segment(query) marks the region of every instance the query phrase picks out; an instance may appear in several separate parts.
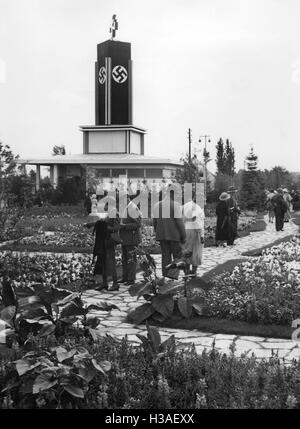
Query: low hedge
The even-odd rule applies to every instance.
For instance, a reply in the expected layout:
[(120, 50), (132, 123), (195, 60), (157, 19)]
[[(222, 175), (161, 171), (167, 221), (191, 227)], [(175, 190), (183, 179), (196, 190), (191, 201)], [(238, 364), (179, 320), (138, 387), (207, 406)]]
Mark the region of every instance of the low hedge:
[[(28, 350), (15, 349), (9, 359), (0, 358), (0, 384), (2, 388), (0, 395), (0, 408), (21, 409), (41, 408), (46, 409), (67, 408), (88, 409), (150, 409), (237, 408), (245, 409), (266, 408), (300, 408), (300, 388), (299, 384), (300, 362), (295, 360), (288, 366), (283, 366), (275, 356), (268, 360), (258, 361), (254, 356), (237, 358), (234, 354), (234, 346), (229, 357), (213, 349), (197, 355), (194, 348), (177, 351), (171, 345), (162, 357), (145, 346), (134, 346), (129, 344), (126, 338), (121, 341), (115, 341), (110, 337), (101, 339), (94, 343), (83, 337), (62, 339), (60, 343), (51, 336), (45, 340), (31, 340), (31, 354), (24, 359), (30, 359), (33, 364), (31, 369), (21, 364), (24, 357)], [(67, 378), (69, 372), (74, 372), (75, 360), (71, 351), (76, 346), (82, 355), (77, 355), (77, 361), (87, 353), (93, 356), (94, 361), (106, 363), (106, 371), (99, 371), (89, 382), (87, 377), (74, 380), (79, 387), (65, 391), (62, 384), (50, 382), (48, 386), (42, 383), (38, 368), (34, 368), (34, 362), (40, 361), (49, 364), (57, 365), (57, 358), (54, 350), (63, 345), (65, 352), (60, 351), (62, 362), (58, 365)], [(38, 393), (31, 393), (37, 377), (43, 390)], [(16, 371), (16, 358), (20, 364)]]

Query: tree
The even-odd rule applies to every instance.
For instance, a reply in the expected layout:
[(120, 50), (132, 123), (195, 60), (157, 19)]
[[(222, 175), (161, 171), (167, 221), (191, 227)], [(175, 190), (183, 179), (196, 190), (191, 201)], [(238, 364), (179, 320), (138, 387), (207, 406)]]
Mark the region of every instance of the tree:
[(264, 206), (266, 196), (265, 191), (265, 187), (264, 176), (262, 172), (257, 169), (258, 162), (258, 158), (254, 151), (252, 146), (250, 152), (246, 157), (245, 164), (247, 169), (243, 171), (241, 179), (240, 201), (240, 205), (244, 208), (252, 210), (262, 210)]
[(246, 169), (249, 171), (255, 171), (257, 170), (258, 158), (256, 154), (254, 153), (254, 149), (252, 145), (250, 151), (250, 152), (247, 156), (245, 161), (246, 163)]
[(224, 151), (224, 145), (222, 139), (223, 138), (220, 138), (216, 146), (216, 162), (217, 170), (216, 174), (220, 173), (224, 173), (224, 166), (225, 162)]
[(203, 167), (201, 163), (198, 159), (196, 155), (194, 155), (190, 160), (189, 154), (188, 154), (183, 158), (181, 158), (182, 166), (181, 168), (177, 169), (175, 177), (177, 181), (181, 184), (188, 183), (198, 183), (203, 176)]
[(64, 145), (55, 145), (52, 150), (52, 154), (53, 156), (60, 155), (66, 155), (66, 150)]
[(222, 192), (227, 190), (229, 186), (233, 184), (233, 180), (235, 172), (235, 152), (233, 147), (229, 139), (226, 139), (226, 143), (223, 142), (222, 138), (220, 138), (216, 146), (216, 162), (217, 168), (215, 184), (215, 192), (212, 193), (212, 198), (217, 199)]
[(228, 176), (233, 177), (235, 173), (235, 152), (233, 147), (232, 146), (231, 141), (230, 143), (228, 139), (226, 140), (225, 151), (225, 156), (224, 165), (225, 163), (224, 170), (225, 174), (230, 175)]
[(235, 152), (233, 147), (229, 139), (226, 139), (226, 141), (225, 146), (222, 138), (220, 138), (216, 146), (216, 157), (217, 173), (215, 174), (224, 174), (233, 177), (235, 172)]
[(264, 170), (263, 174), (265, 179), (266, 187), (269, 189), (276, 189), (280, 187), (284, 187), (290, 189), (297, 188), (297, 184), (295, 182), (293, 175), (283, 167), (279, 166), (275, 166), (270, 170)]
[(8, 180), (11, 176), (16, 174), (17, 170), (16, 169), (18, 156), (15, 156), (8, 145), (4, 145), (0, 140), (0, 201), (7, 201), (9, 197), (9, 188), (8, 184), (9, 184)]

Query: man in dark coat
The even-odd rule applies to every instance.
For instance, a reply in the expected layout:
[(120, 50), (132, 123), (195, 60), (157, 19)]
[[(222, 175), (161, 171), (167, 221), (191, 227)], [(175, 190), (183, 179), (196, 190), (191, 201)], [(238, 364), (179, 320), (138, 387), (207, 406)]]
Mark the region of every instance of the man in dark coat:
[(275, 217), (275, 223), (276, 231), (283, 231), (284, 221), (284, 217), (287, 210), (287, 205), (283, 197), (283, 191), (280, 187), (271, 201), (273, 205), (274, 209)]
[[(168, 198), (168, 194), (164, 199), (155, 205), (153, 216), (153, 224), (156, 235), (156, 240), (160, 242), (162, 257), (162, 272), (163, 276), (167, 276), (166, 266), (172, 263), (175, 259), (179, 259), (182, 254), (181, 244), (185, 242), (186, 238), (186, 234), (182, 216), (182, 212), (179, 203), (173, 201), (175, 196)], [(165, 217), (163, 216), (164, 212), (163, 207), (169, 204), (169, 216)]]
[(131, 201), (129, 201), (126, 211), (125, 215), (121, 220), (120, 231), (120, 235), (122, 242), (122, 268), (123, 274), (120, 283), (124, 283), (127, 285), (131, 285), (135, 283), (136, 277), (136, 270), (137, 260), (135, 248), (142, 241), (141, 234), (141, 215), (137, 206)]
[(96, 222), (94, 228), (93, 233), (95, 236), (95, 240), (93, 252), (93, 259), (96, 258), (96, 262), (94, 272), (94, 276), (102, 276), (103, 283), (97, 289), (99, 290), (108, 289), (108, 277), (112, 277), (113, 284), (110, 289), (111, 291), (115, 291), (119, 289), (117, 278), (116, 259), (115, 248), (116, 244), (112, 238), (112, 234), (118, 232), (120, 228), (120, 222), (118, 217), (104, 217)]

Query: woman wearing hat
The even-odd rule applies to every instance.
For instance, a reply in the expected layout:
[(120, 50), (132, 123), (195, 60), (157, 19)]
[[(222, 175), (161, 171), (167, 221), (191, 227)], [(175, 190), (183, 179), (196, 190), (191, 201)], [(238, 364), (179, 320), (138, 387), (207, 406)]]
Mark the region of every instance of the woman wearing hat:
[(239, 207), (236, 199), (236, 195), (237, 189), (236, 189), (232, 186), (230, 186), (228, 190), (228, 195), (229, 193), (230, 197), (227, 202), (228, 203), (229, 211), (229, 238), (227, 244), (229, 245), (233, 245), (234, 241), (237, 237), (238, 223), (238, 218), (241, 211)]
[(219, 201), (216, 207), (217, 222), (216, 227), (216, 237), (215, 235), (216, 243), (216, 247), (220, 244), (224, 244), (224, 242), (228, 242), (230, 238), (229, 235), (229, 209), (228, 200), (230, 199), (230, 195), (223, 191), (219, 197)]

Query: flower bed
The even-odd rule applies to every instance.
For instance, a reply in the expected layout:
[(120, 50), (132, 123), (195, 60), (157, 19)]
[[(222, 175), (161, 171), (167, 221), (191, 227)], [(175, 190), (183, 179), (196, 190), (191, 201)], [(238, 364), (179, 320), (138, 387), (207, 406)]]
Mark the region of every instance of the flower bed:
[(71, 258), (67, 258), (63, 256), (36, 255), (36, 256), (23, 255), (19, 257), (11, 255), (10, 253), (2, 253), (0, 256), (0, 278), (3, 277), (9, 278), (13, 286), (17, 287), (22, 286), (26, 287), (32, 283), (41, 283), (46, 285), (63, 286), (72, 282), (81, 281), (85, 278), (92, 275), (91, 255), (85, 255), (75, 256)]
[(68, 233), (55, 231), (56, 232), (44, 232), (28, 237), (24, 237), (17, 242), (21, 245), (25, 245), (50, 246), (64, 247), (67, 246), (74, 246), (74, 248), (79, 248), (92, 250), (92, 247), (94, 243), (94, 238), (89, 231), (83, 231), (79, 228), (74, 227), (73, 225)]
[(255, 323), (286, 325), (291, 325), (292, 321), (300, 317), (300, 242), (297, 237), (290, 241), (266, 250), (261, 257), (250, 259), (234, 268), (233, 272), (227, 272), (217, 276), (213, 282), (213, 287), (206, 293), (205, 304), (207, 315), (214, 317), (245, 321)]

